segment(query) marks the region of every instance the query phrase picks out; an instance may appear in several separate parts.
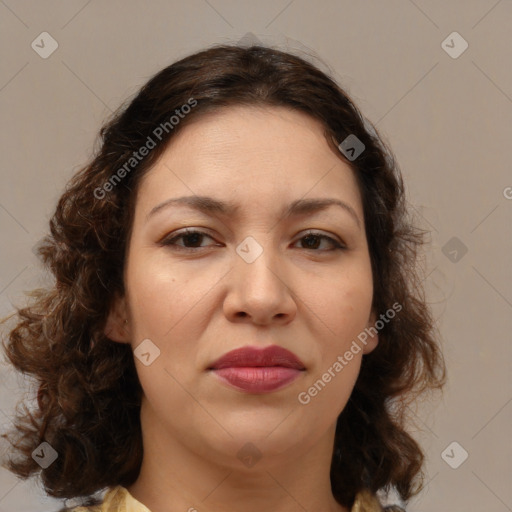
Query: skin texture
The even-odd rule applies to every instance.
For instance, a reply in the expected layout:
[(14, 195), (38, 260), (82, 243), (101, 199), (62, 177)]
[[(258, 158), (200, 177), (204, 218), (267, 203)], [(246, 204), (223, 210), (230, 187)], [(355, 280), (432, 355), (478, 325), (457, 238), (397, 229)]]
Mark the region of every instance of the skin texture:
[[(348, 400), (360, 370), (361, 358), (375, 348), (378, 336), (369, 339), (367, 344), (306, 406), (298, 402), (298, 393), (306, 391), (348, 350), (358, 334), (376, 320), (371, 311), (373, 284), (360, 195), (353, 171), (328, 145), (320, 123), (299, 112), (280, 107), (261, 108), (242, 106), (224, 110), (191, 123), (179, 133), (140, 184), (125, 270), (126, 296), (118, 299), (108, 318), (105, 333), (115, 342), (130, 343), (133, 350), (146, 338), (159, 348), (160, 354), (148, 367), (135, 357), (138, 375), (144, 392), (141, 413), (145, 457), (138, 480), (127, 490), (154, 512), (175, 511), (188, 509), (245, 512), (344, 511), (332, 496), (329, 477), (336, 421)], [(248, 345), (264, 347), (275, 343), (297, 354), (307, 369), (285, 388), (266, 394), (251, 394), (233, 389), (205, 369), (229, 350)], [(215, 217), (182, 207), (167, 207), (146, 220), (152, 208), (170, 198), (195, 195), (209, 196), (241, 205), (237, 215)], [(352, 206), (360, 225), (344, 209), (334, 206), (321, 212), (283, 219), (279, 212), (296, 198), (336, 198)], [(199, 247), (188, 252), (158, 243), (186, 227), (206, 231), (208, 236), (175, 240), (177, 246)], [(253, 263), (246, 263), (235, 250), (248, 235), (254, 238), (264, 251)], [(237, 454), (250, 441), (262, 456), (251, 468), (242, 463)], [(337, 249), (323, 238), (304, 239), (309, 228), (340, 241), (347, 249)]]

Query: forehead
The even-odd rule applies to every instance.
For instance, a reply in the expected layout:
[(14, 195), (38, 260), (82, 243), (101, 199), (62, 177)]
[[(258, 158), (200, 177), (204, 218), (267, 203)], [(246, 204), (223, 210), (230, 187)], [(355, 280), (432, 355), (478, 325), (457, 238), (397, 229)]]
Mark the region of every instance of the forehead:
[(235, 106), (201, 116), (185, 126), (171, 141), (154, 166), (146, 175), (140, 185), (140, 205), (147, 213), (155, 204), (169, 198), (192, 194), (214, 196), (249, 206), (296, 200), (305, 197), (336, 196), (343, 200), (351, 200), (356, 211), (362, 216), (359, 192), (353, 170), (327, 142), (322, 123), (301, 112), (282, 107)]
[[(249, 106), (237, 105), (223, 108), (217, 111), (211, 111), (196, 118), (172, 139), (167, 151), (177, 154), (187, 146), (193, 147), (198, 151), (198, 155), (216, 153), (220, 156), (242, 156), (242, 152), (250, 152), (264, 155), (271, 154), (275, 157), (281, 151), (290, 156), (290, 150), (301, 153), (328, 149), (324, 133), (324, 127), (320, 121), (300, 111), (280, 106)], [(239, 147), (243, 141), (243, 148)]]

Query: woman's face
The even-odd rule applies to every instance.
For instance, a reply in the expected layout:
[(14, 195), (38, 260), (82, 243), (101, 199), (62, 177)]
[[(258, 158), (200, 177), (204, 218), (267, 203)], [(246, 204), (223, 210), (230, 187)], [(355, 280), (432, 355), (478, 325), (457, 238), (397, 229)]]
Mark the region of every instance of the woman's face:
[[(125, 271), (126, 295), (111, 313), (106, 331), (111, 339), (131, 344), (144, 395), (142, 411), (154, 434), (178, 439), (189, 451), (227, 461), (252, 443), (262, 453), (275, 456), (305, 451), (334, 433), (335, 421), (347, 402), (359, 373), (362, 356), (376, 346), (377, 336), (362, 344), (357, 337), (371, 322), (372, 276), (360, 194), (355, 177), (349, 166), (327, 145), (321, 124), (301, 113), (284, 108), (235, 107), (197, 120), (180, 131), (140, 185)], [(303, 363), (302, 369), (242, 369), (212, 370), (215, 361), (232, 350), (248, 346), (259, 349), (274, 345), (290, 351)], [(289, 215), (284, 214), (295, 202), (303, 206), (312, 200), (337, 200), (343, 204), (319, 208), (297, 208)], [(165, 203), (186, 196), (187, 202)], [(202, 234), (184, 234), (184, 228)], [(200, 195), (211, 199), (197, 202)]]

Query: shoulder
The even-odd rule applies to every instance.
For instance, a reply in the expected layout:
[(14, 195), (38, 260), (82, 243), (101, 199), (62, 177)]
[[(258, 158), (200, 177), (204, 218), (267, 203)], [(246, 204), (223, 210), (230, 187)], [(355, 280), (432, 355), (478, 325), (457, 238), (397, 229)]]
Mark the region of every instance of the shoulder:
[(71, 508), (65, 508), (57, 512), (107, 512), (108, 510), (109, 509), (105, 508), (105, 503), (101, 503), (103, 504), (99, 504), (87, 506), (88, 505), (75, 506)]
[[(123, 488), (119, 486), (107, 488), (107, 489), (102, 498), (96, 497), (88, 500), (88, 502), (73, 506), (59, 510), (58, 512), (118, 512), (125, 509), (120, 507), (124, 497)], [(100, 502), (97, 502), (99, 498)]]
[(105, 510), (101, 504), (100, 505), (88, 506), (78, 506), (66, 507), (58, 510), (57, 512), (104, 512)]
[(109, 488), (105, 494), (102, 503), (90, 506), (78, 506), (74, 508), (63, 510), (58, 512), (129, 512), (133, 511), (142, 512), (150, 512), (148, 508), (133, 497), (125, 487), (118, 485), (119, 486)]
[(356, 498), (350, 512), (406, 512), (405, 509), (396, 504), (390, 505), (383, 505), (377, 496), (377, 495), (366, 489), (358, 492)]
[(83, 507), (81, 506), (66, 510), (65, 512), (104, 512), (104, 507), (103, 509), (101, 504), (97, 506)]

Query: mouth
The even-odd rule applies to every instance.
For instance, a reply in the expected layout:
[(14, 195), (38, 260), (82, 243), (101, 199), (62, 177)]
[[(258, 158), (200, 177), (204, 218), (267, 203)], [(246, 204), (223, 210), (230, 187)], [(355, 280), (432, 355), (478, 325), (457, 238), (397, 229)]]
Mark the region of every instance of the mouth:
[(208, 370), (218, 377), (221, 381), (229, 386), (245, 392), (254, 393), (266, 393), (283, 388), (302, 375), (306, 368), (300, 359), (293, 353), (281, 347), (275, 345), (262, 349), (251, 347), (244, 347), (227, 353), (210, 366)]

